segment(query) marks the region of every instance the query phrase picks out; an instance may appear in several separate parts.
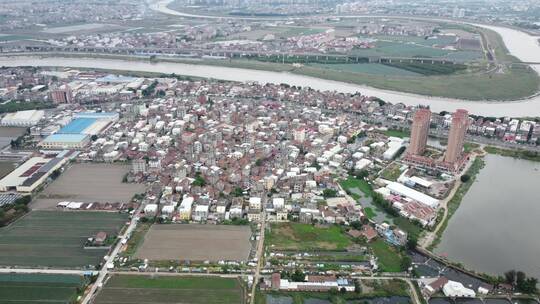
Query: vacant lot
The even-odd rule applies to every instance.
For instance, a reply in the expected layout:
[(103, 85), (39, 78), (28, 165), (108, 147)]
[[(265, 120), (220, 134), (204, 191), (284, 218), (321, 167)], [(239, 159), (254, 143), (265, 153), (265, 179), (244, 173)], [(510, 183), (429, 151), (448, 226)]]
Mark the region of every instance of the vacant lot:
[(48, 209), (55, 208), (57, 203), (61, 201), (94, 202), (126, 202), (130, 201), (134, 194), (144, 192), (144, 185), (139, 184), (125, 183), (122, 182), (123, 177), (128, 171), (128, 166), (105, 164), (75, 164), (65, 172), (45, 190), (39, 198), (32, 205), (32, 209)]
[(246, 261), (249, 255), (251, 244), (249, 240), (251, 235), (250, 228), (246, 226), (200, 225), (195, 224), (191, 225), (170, 225), (154, 225), (146, 235), (142, 244), (138, 249), (135, 255), (138, 258), (145, 258), (151, 260), (185, 260), (200, 261), (239, 260)]
[(69, 303), (77, 298), (77, 288), (83, 286), (84, 281), (82, 277), (74, 275), (60, 275), (38, 274), (0, 274), (0, 303), (53, 303), (51, 304)]
[(95, 303), (98, 304), (121, 303), (187, 303), (194, 304), (243, 303), (243, 295), (241, 287), (238, 280), (234, 279), (214, 277), (178, 277), (168, 276), (156, 277), (133, 275), (114, 275), (106, 284), (97, 297)]
[(398, 272), (402, 271), (402, 261), (404, 257), (402, 253), (400, 252), (394, 247), (390, 245), (381, 239), (377, 239), (379, 240), (374, 241), (370, 246), (374, 254), (378, 258), (379, 269), (383, 272)]
[(127, 215), (103, 212), (68, 212), (46, 211), (34, 211), (10, 226), (0, 229), (0, 265), (5, 265), (29, 267), (61, 267), (76, 268), (98, 264), (106, 253), (106, 250), (83, 250), (85, 240), (100, 231), (104, 231), (110, 234), (117, 234), (127, 219)]
[(308, 224), (294, 223), (281, 223), (271, 225), (271, 231), (267, 237), (267, 244), (274, 250), (312, 250), (316, 251), (333, 250), (345, 250), (351, 243), (350, 239), (342, 232), (340, 226), (319, 227)]
[(0, 148), (6, 147), (6, 146), (10, 145), (11, 141), (24, 134), (26, 130), (26, 128), (9, 127), (0, 127)]

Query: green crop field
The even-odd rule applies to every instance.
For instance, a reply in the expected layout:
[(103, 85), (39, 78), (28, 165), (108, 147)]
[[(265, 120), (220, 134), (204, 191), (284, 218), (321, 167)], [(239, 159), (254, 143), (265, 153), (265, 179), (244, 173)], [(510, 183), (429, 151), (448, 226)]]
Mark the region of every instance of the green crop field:
[(98, 264), (106, 253), (106, 250), (85, 250), (83, 246), (86, 239), (93, 236), (100, 231), (104, 231), (110, 234), (116, 234), (127, 220), (127, 215), (118, 213), (98, 212), (68, 212), (46, 211), (33, 211), (10, 226), (0, 229), (0, 265), (31, 267), (72, 267), (76, 268)]
[(387, 65), (376, 63), (340, 63), (334, 64), (314, 63), (310, 63), (309, 66), (316, 68), (326, 69), (333, 70), (350, 72), (355, 73), (360, 73), (378, 75), (384, 75), (409, 76), (419, 76), (420, 74), (414, 72), (399, 68), (394, 67)]
[(235, 303), (243, 303), (243, 291), (241, 285), (237, 279), (215, 277), (194, 277), (156, 276), (156, 277), (133, 275), (114, 275), (106, 284), (95, 300), (95, 304), (125, 303), (181, 303), (200, 304)]
[(55, 304), (66, 303), (70, 303), (76, 299), (78, 293), (84, 285), (84, 280), (81, 276), (71, 275), (30, 274), (0, 274), (0, 303), (50, 303)]
[(279, 224), (272, 224), (270, 232), (266, 239), (268, 246), (275, 250), (313, 250), (317, 251), (334, 250), (345, 250), (351, 244), (351, 240), (342, 232), (340, 226), (319, 227), (308, 224), (294, 223), (281, 223)]

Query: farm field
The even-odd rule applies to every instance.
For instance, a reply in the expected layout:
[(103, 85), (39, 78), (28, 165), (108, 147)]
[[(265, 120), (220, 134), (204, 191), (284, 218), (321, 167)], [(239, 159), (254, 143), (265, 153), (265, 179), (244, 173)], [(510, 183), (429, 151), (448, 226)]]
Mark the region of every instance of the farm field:
[(32, 211), (26, 216), (18, 220), (10, 226), (0, 229), (0, 265), (11, 266), (38, 267), (80, 268), (90, 265), (97, 265), (106, 253), (106, 250), (93, 249), (88, 251), (83, 248), (85, 240), (100, 231), (104, 231), (111, 235), (117, 234), (127, 220), (127, 215), (118, 213), (96, 212), (68, 212), (46, 211)]
[(182, 303), (199, 304), (243, 303), (243, 291), (239, 282), (237, 279), (214, 277), (203, 277), (151, 276), (129, 275), (113, 275), (98, 295), (95, 301), (96, 304), (131, 303)]
[(420, 74), (402, 69), (382, 64), (376, 63), (370, 63), (348, 64), (329, 64), (313, 63), (308, 65), (310, 66), (325, 69), (350, 72), (357, 73), (361, 73), (379, 75), (387, 75), (410, 76), (420, 76)]
[(215, 261), (226, 260), (247, 261), (251, 247), (250, 239), (251, 235), (251, 231), (249, 226), (182, 224), (169, 224), (165, 225), (153, 225), (144, 238), (143, 244), (139, 246), (135, 254), (137, 258), (153, 260), (166, 260)]
[(84, 285), (84, 280), (81, 276), (72, 275), (29, 274), (28, 274), (0, 274), (0, 303), (53, 303), (51, 304), (69, 303), (77, 298), (78, 289)]
[(75, 164), (63, 173), (58, 179), (48, 186), (32, 205), (32, 209), (54, 209), (57, 203), (61, 201), (94, 202), (129, 202), (135, 194), (144, 192), (144, 185), (140, 184), (124, 183), (122, 181), (124, 175), (129, 170), (127, 166), (117, 165), (95, 164)]
[(267, 245), (273, 250), (312, 250), (316, 251), (335, 250), (340, 251), (345, 250), (352, 242), (341, 230), (340, 226), (319, 227), (308, 224), (294, 223), (288, 223), (272, 224), (270, 232), (266, 238)]

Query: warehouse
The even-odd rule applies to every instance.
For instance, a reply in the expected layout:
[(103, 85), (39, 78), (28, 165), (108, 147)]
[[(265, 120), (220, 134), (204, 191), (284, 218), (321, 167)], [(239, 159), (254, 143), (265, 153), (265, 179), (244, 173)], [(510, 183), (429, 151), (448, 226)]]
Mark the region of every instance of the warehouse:
[(439, 204), (439, 200), (436, 199), (418, 191), (396, 182), (390, 182), (386, 187), (391, 193), (406, 197), (424, 204), (432, 208), (437, 208)]
[(62, 167), (68, 159), (64, 158), (55, 158), (33, 157), (28, 160), (6, 176), (0, 180), (0, 191), (14, 191), (28, 193), (33, 191), (45, 182), (48, 177), (56, 170)]
[(90, 139), (89, 135), (81, 134), (54, 134), (49, 136), (44, 140), (40, 144), (41, 147), (45, 149), (82, 149), (89, 143)]
[(90, 112), (84, 112), (75, 114), (72, 121), (67, 124), (56, 133), (49, 136), (39, 144), (41, 147), (47, 149), (82, 149), (90, 142), (90, 136), (99, 134), (109, 126), (110, 124), (119, 119), (119, 114), (112, 112), (102, 112), (98, 113)]
[(43, 118), (45, 114), (43, 110), (29, 110), (25, 111), (20, 111), (6, 114), (0, 123), (1, 127), (2, 126), (27, 127), (34, 126)]

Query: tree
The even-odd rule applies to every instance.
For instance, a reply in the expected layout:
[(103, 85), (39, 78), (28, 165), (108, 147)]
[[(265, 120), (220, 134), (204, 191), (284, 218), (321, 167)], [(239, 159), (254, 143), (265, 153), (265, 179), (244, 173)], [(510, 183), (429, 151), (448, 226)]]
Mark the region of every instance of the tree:
[(21, 205), (26, 205), (31, 202), (32, 197), (30, 195), (26, 195), (24, 196), (19, 198), (14, 201), (14, 204)]
[(95, 134), (91, 136), (91, 141), (93, 141), (93, 142), (97, 140), (98, 138), (99, 137)]
[(199, 174), (201, 173), (197, 173), (195, 179), (192, 183), (193, 186), (197, 186), (204, 187), (206, 184), (206, 180)]
[(323, 197), (325, 198), (329, 198), (336, 197), (338, 192), (336, 191), (338, 190), (330, 189), (324, 189), (323, 192)]
[(239, 197), (243, 195), (243, 190), (239, 187), (235, 187), (231, 194), (235, 197)]
[(516, 272), (515, 270), (511, 270), (504, 273), (505, 281), (507, 283), (513, 286), (515, 285), (516, 276)]
[(524, 286), (524, 285), (526, 281), (527, 277), (525, 273), (521, 271), (517, 271), (519, 272), (516, 272), (516, 287), (517, 285), (518, 289), (522, 289), (520, 287)]
[(359, 221), (354, 221), (350, 223), (350, 226), (355, 229), (358, 230), (360, 230), (362, 227), (362, 223)]
[(362, 179), (361, 180), (369, 176), (369, 172), (366, 170), (362, 170), (358, 172), (357, 172), (355, 177), (358, 179)]
[(412, 261), (410, 257), (408, 256), (404, 256), (401, 261), (400, 266), (400, 267), (402, 271), (407, 271), (411, 265)]
[(470, 176), (466, 174), (463, 174), (460, 178), (461, 182), (465, 183), (469, 181), (470, 180)]
[(416, 237), (412, 236), (410, 236), (407, 241), (407, 243), (406, 245), (408, 249), (413, 249), (417, 247), (417, 243), (418, 241)]
[(357, 279), (355, 280), (354, 281), (354, 287), (355, 285), (354, 292), (357, 293), (362, 293), (362, 287), (359, 280)]
[(296, 269), (292, 275), (291, 276), (291, 280), (295, 282), (303, 282), (305, 279), (305, 274), (300, 269)]

